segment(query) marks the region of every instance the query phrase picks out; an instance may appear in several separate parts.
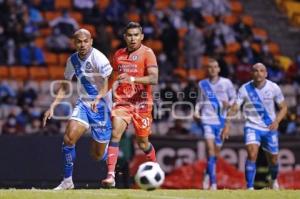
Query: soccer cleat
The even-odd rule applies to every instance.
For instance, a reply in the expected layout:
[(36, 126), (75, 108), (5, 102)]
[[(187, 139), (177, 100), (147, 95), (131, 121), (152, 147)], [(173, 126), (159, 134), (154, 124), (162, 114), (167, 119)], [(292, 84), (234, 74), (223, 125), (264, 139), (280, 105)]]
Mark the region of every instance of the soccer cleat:
[(203, 180), (203, 188), (204, 190), (208, 190), (210, 186), (210, 184), (209, 175), (207, 174), (205, 174)]
[(271, 187), (270, 188), (274, 190), (279, 190), (280, 189), (277, 179), (275, 180), (271, 180)]
[(254, 189), (254, 187), (248, 187), (247, 190), (253, 191)]
[(114, 188), (116, 184), (115, 179), (113, 175), (109, 174), (106, 179), (102, 180), (102, 185), (103, 185), (108, 188)]
[(217, 190), (217, 184), (213, 183), (215, 184), (211, 184), (210, 189), (211, 190)]
[(58, 190), (56, 191), (61, 190), (65, 190), (74, 189), (74, 185), (72, 180), (71, 178), (67, 178), (65, 179), (55, 188), (52, 190)]

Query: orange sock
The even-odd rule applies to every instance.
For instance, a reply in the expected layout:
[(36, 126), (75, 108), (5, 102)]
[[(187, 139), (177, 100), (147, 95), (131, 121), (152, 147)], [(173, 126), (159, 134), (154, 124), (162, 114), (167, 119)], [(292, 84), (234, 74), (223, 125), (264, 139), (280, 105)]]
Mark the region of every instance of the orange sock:
[(108, 174), (110, 174), (114, 176), (115, 172), (115, 168), (117, 163), (119, 151), (119, 143), (112, 142), (109, 144), (108, 151), (107, 163), (108, 169)]

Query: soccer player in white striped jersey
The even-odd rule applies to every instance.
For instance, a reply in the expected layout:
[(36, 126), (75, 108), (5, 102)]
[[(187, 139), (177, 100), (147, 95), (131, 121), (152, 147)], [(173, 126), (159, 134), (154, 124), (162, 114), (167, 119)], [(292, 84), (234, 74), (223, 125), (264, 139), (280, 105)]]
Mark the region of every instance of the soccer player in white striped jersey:
[(67, 125), (64, 137), (62, 150), (64, 161), (64, 180), (53, 190), (60, 190), (73, 189), (74, 187), (72, 177), (74, 161), (76, 156), (75, 145), (79, 138), (90, 128), (93, 140), (93, 155), (96, 160), (105, 160), (107, 155), (107, 149), (108, 143), (111, 137), (112, 128), (111, 119), (111, 106), (112, 104), (111, 93), (108, 89), (108, 79), (112, 71), (112, 68), (107, 58), (99, 51), (91, 46), (93, 41), (89, 31), (85, 29), (80, 29), (74, 33), (74, 41), (76, 52), (71, 55), (67, 61), (65, 72), (65, 81), (62, 82), (54, 101), (44, 115), (44, 126), (46, 125), (46, 121), (52, 117), (55, 108), (61, 101), (66, 96), (68, 84), (67, 81), (71, 81), (74, 75), (77, 77), (79, 97), (71, 117)]
[[(256, 170), (256, 161), (260, 144), (265, 152), (269, 165), (269, 170), (271, 177), (270, 188), (275, 189), (279, 189), (277, 178), (278, 172), (278, 153), (279, 149), (278, 144), (278, 131), (277, 131), (279, 124), (287, 113), (287, 106), (280, 88), (277, 84), (267, 79), (267, 69), (262, 63), (258, 63), (252, 66), (253, 79), (241, 86), (239, 90), (236, 104), (228, 111), (228, 118), (233, 117), (237, 112), (240, 106), (243, 105), (243, 111), (246, 121), (244, 129), (244, 139), (248, 155), (245, 165), (245, 174), (247, 183), (247, 187), (250, 191), (254, 189), (254, 182)], [(226, 127), (222, 132), (224, 136), (228, 135), (230, 123), (226, 122)], [(280, 109), (276, 115), (275, 104), (276, 103)]]
[(228, 109), (235, 102), (236, 98), (236, 92), (232, 83), (229, 79), (219, 76), (220, 71), (220, 67), (217, 61), (213, 59), (209, 59), (207, 71), (208, 73), (208, 78), (200, 81), (199, 84), (199, 99), (197, 104), (199, 105), (200, 115), (201, 122), (203, 126), (208, 156), (207, 167), (203, 182), (203, 188), (206, 189), (217, 190), (216, 169), (216, 163), (221, 147), (223, 143), (223, 139), (221, 136), (222, 129), (224, 128), (225, 117)]

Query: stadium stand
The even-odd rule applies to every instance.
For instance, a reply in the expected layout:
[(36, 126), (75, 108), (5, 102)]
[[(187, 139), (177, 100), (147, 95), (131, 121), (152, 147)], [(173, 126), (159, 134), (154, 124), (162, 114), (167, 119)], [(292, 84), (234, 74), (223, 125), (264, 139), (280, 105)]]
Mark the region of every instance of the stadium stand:
[[(95, 39), (94, 46), (110, 57), (113, 52), (122, 45), (122, 27), (129, 21), (139, 21), (144, 28), (145, 38), (145, 44), (152, 48), (156, 53), (160, 67), (160, 83), (155, 90), (159, 91), (165, 89), (167, 84), (171, 84), (171, 89), (181, 92), (187, 89), (188, 81), (195, 82), (205, 77), (205, 65), (209, 56), (216, 57), (222, 66), (222, 75), (231, 78), (237, 86), (249, 79), (249, 65), (259, 61), (264, 62), (268, 67), (270, 79), (281, 84), (284, 92), (292, 102), (289, 106), (292, 117), (288, 117), (282, 128), (282, 133), (287, 133), (286, 126), (296, 123), (296, 127), (288, 132), (295, 135), (300, 129), (300, 109), (299, 105), (300, 93), (294, 92), (299, 86), (300, 53), (297, 57), (287, 57), (278, 44), (270, 39), (269, 34), (265, 29), (256, 26), (254, 18), (250, 15), (244, 13), (243, 4), (238, 0), (219, 0), (217, 7), (208, 0), (197, 1), (173, 0), (146, 1), (147, 3), (131, 0), (102, 0), (94, 1), (92, 8), (79, 9), (75, 7), (73, 0), (54, 0), (45, 6), (42, 0), (37, 1), (23, 1), (20, 5), (13, 1), (0, 1), (0, 17), (0, 42), (2, 43), (0, 53), (0, 105), (1, 109), (0, 118), (0, 134), (7, 134), (14, 131), (7, 132), (3, 128), (11, 117), (16, 118), (25, 117), (21, 113), (27, 102), (16, 97), (25, 92), (33, 102), (29, 109), (29, 118), (40, 117), (51, 100), (49, 80), (63, 79), (64, 64), (72, 51), (72, 46), (62, 49), (47, 46), (47, 39), (54, 33), (55, 29), (59, 29), (59, 34), (69, 36), (78, 26), (90, 30)], [(292, 25), (300, 26), (300, 2), (291, 0), (276, 0), (277, 7), (287, 15)], [(21, 65), (20, 49), (25, 45), (30, 43), (42, 51), (42, 55), (45, 63), (38, 63), (34, 60), (29, 64)], [(191, 40), (201, 49), (198, 55), (197, 63), (190, 67), (187, 66), (186, 44), (188, 35), (192, 30), (197, 34), (198, 40)], [(154, 126), (154, 133), (161, 134), (166, 134), (176, 121), (167, 115), (164, 120), (156, 119)], [(33, 125), (30, 118), (27, 123), (16, 123), (15, 129), (23, 131), (15, 134), (21, 135), (25, 133), (25, 126)], [(29, 15), (29, 23), (25, 23), (23, 16), (28, 12), (20, 7), (25, 7), (34, 11), (37, 15)], [(242, 132), (241, 120), (236, 121), (237, 131), (232, 133), (239, 136)], [(185, 129), (190, 129), (194, 122), (192, 119), (183, 124)], [(28, 92), (28, 81), (34, 82), (35, 87)], [(31, 50), (27, 57), (33, 57)], [(183, 96), (179, 96), (178, 101), (183, 100)], [(56, 19), (65, 20), (53, 23)], [(156, 100), (157, 106), (161, 100)], [(40, 16), (39, 23), (36, 16)], [(179, 111), (184, 113), (183, 107)], [(105, 36), (105, 41), (100, 39)], [(65, 19), (64, 13), (68, 13)], [(60, 124), (64, 126), (64, 120)], [(11, 110), (6, 107), (13, 107)]]

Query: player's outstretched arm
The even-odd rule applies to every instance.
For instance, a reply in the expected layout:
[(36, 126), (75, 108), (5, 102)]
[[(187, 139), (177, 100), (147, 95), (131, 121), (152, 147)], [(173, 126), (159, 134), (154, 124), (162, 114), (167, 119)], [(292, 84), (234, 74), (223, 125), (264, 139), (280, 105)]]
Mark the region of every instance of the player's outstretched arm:
[(98, 93), (99, 93), (96, 97), (94, 101), (91, 103), (91, 107), (92, 111), (97, 112), (98, 110), (97, 111), (97, 106), (99, 102), (101, 99), (101, 98), (105, 97), (106, 93), (107, 95), (108, 89), (108, 78), (107, 76), (104, 80), (103, 84)]
[(50, 106), (50, 107), (45, 113), (43, 119), (43, 127), (45, 127), (48, 119), (50, 119), (53, 115), (54, 109), (56, 105), (60, 103), (60, 102), (65, 96), (66, 91), (68, 84), (68, 83), (64, 81), (65, 82), (61, 82), (60, 85), (58, 92), (55, 98), (55, 99)]
[(230, 126), (230, 122), (231, 118), (237, 114), (239, 107), (237, 103), (234, 103), (229, 109), (227, 114), (226, 119), (225, 125), (223, 129), (221, 134), (222, 140), (228, 139), (229, 137)]
[(287, 105), (285, 101), (282, 102), (278, 104), (279, 110), (279, 111), (274, 121), (269, 127), (269, 128), (272, 132), (272, 130), (277, 130), (279, 125), (279, 124), (285, 116), (287, 113), (287, 109), (288, 111)]

